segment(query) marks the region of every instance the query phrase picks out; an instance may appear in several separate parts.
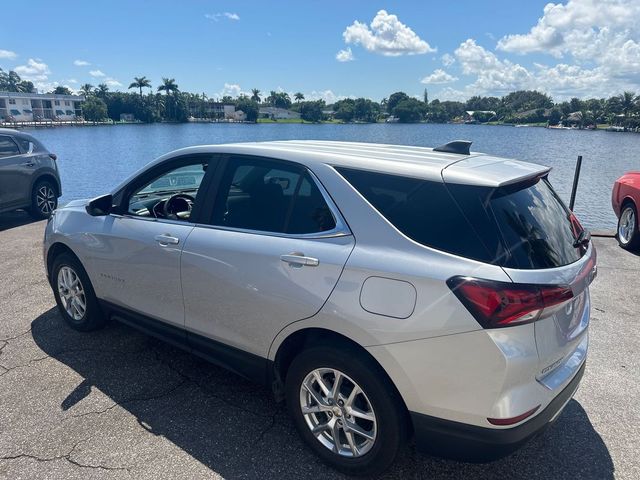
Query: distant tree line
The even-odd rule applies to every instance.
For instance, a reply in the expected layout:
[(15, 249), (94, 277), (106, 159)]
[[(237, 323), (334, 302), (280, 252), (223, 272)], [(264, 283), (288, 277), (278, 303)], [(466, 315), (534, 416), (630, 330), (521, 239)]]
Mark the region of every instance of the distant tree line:
[[(494, 96), (474, 96), (465, 101), (429, 101), (427, 91), (420, 100), (403, 92), (396, 92), (378, 102), (364, 98), (346, 98), (327, 105), (323, 100), (306, 101), (303, 93), (297, 92), (291, 97), (287, 92), (271, 91), (266, 96), (258, 89), (252, 89), (250, 95), (242, 94), (237, 97), (223, 96), (218, 102), (233, 105), (244, 112), (248, 121), (257, 121), (261, 105), (298, 111), (303, 121), (318, 122), (330, 119), (345, 122), (372, 122), (383, 121), (390, 118), (401, 123), (495, 122), (520, 124), (539, 123), (574, 125), (582, 127), (599, 124), (609, 124), (635, 128), (640, 126), (640, 95), (626, 91), (621, 94), (607, 98), (572, 99), (555, 104), (549, 95), (536, 91), (516, 91), (499, 98)], [(101, 120), (109, 118), (118, 121), (121, 114), (132, 114), (138, 120), (148, 123), (162, 121), (184, 122), (190, 117), (206, 118), (213, 116), (210, 106), (212, 99), (205, 95), (180, 91), (175, 79), (166, 77), (154, 90), (150, 80), (143, 76), (135, 77), (128, 88), (131, 92), (111, 91), (105, 82), (98, 85), (83, 84), (78, 91), (86, 97), (83, 107), (83, 114), (87, 120)], [(15, 71), (6, 72), (0, 69), (0, 91), (35, 92), (33, 82), (22, 80)], [(68, 87), (58, 86), (51, 93), (72, 94)]]

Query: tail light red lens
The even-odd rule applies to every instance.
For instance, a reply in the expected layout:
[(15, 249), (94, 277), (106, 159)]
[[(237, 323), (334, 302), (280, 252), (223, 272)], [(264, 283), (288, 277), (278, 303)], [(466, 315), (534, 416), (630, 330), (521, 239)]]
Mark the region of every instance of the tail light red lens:
[(446, 281), (452, 291), (480, 324), (484, 328), (498, 328), (528, 323), (536, 321), (544, 309), (564, 302), (574, 297), (572, 290), (569, 286), (555, 286), (520, 284), (487, 280), (461, 276), (455, 276)]

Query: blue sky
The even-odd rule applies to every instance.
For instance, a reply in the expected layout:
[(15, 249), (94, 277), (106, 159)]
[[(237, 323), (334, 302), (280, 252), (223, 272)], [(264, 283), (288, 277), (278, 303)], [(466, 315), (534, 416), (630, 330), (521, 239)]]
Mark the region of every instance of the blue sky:
[(346, 96), (364, 96), (378, 100), (399, 89), (418, 96), (427, 87), (431, 98), (464, 99), (476, 94), (497, 95), (520, 88), (536, 88), (552, 94), (554, 98), (602, 96), (628, 89), (640, 90), (640, 0), (572, 0), (545, 7), (545, 1), (353, 1), (258, 1), (188, 0), (179, 3), (160, 0), (152, 2), (57, 2), (30, 0), (28, 12), (16, 1), (3, 4), (3, 26), (0, 35), (0, 68), (13, 69), (43, 90), (62, 84), (76, 90), (81, 84), (106, 82), (114, 90), (125, 90), (134, 76), (146, 75), (156, 87), (163, 76), (175, 78), (181, 89), (216, 96), (246, 92), (253, 88), (302, 92), (309, 98), (324, 98), (329, 101)]

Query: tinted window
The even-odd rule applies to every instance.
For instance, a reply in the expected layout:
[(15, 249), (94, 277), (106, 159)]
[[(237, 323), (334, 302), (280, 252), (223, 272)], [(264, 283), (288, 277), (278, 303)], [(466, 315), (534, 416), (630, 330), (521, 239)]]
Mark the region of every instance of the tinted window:
[(16, 155), (20, 154), (18, 147), (11, 137), (5, 136), (0, 136), (0, 156), (7, 156)]
[(575, 262), (582, 256), (583, 249), (574, 247), (575, 233), (567, 210), (555, 194), (546, 180), (542, 180), (529, 187), (515, 191), (496, 191), (491, 200), (491, 207), (495, 215), (497, 223), (506, 244), (520, 268), (553, 268)]
[(212, 224), (221, 226), (278, 233), (303, 234), (323, 232), (335, 228), (335, 221), (320, 191), (309, 175), (304, 169), (273, 161), (258, 159), (232, 159), (225, 171), (215, 203)]
[(399, 176), (340, 168), (338, 171), (386, 218), (399, 230), (410, 238), (424, 245), (461, 256), (491, 263), (496, 262), (496, 252), (490, 252), (478, 236), (454, 201), (443, 183)]
[(535, 269), (550, 268), (566, 265), (579, 259), (585, 250), (573, 247), (576, 235), (570, 220), (570, 214), (544, 178), (523, 184), (495, 189), (491, 188), (459, 185), (448, 185), (450, 190), (473, 224), (479, 229), (483, 228), (483, 238), (499, 238), (509, 252), (509, 257), (502, 262), (503, 266), (525, 269)]
[[(30, 148), (30, 143), (31, 143), (28, 139), (19, 137), (17, 138), (16, 139), (18, 143), (19, 143), (22, 148), (24, 152), (28, 152)], [(34, 146), (34, 151), (35, 149), (35, 144)]]

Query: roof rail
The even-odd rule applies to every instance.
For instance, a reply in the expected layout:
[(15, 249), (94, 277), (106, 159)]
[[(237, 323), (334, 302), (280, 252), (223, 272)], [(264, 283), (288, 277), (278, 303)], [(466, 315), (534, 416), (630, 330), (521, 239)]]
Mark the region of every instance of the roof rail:
[(443, 145), (433, 148), (433, 151), (449, 153), (468, 155), (470, 154), (470, 147), (472, 143), (471, 141), (461, 140), (456, 140), (447, 143)]

